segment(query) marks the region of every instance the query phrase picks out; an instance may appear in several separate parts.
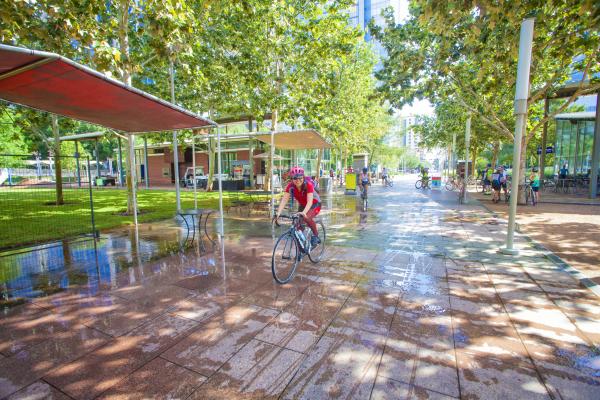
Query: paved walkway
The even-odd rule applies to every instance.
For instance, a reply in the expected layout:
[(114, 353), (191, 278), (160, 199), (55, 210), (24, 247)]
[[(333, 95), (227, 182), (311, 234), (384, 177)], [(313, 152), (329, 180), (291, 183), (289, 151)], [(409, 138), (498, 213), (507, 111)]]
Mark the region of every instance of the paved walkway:
[(192, 251), (134, 264), (115, 272), (108, 283), (100, 286), (90, 276), (64, 291), (9, 310), (0, 317), (0, 398), (111, 399), (125, 398), (238, 399), (270, 398), (437, 399), (595, 399), (600, 398), (600, 298), (584, 288), (520, 236), (515, 239), (522, 252), (518, 258), (499, 255), (496, 251), (503, 244), (505, 225), (478, 205), (457, 206), (453, 192), (414, 190), (413, 182), (403, 179), (393, 189), (373, 188), (369, 211), (361, 214), (353, 197), (327, 198), (328, 259), (316, 266), (303, 259), (293, 283), (281, 287), (273, 283), (270, 274), (271, 237), (267, 225), (254, 222), (230, 224), (233, 232), (222, 251), (201, 256)]
[[(563, 201), (566, 199), (556, 198), (548, 200), (553, 203), (541, 202), (534, 207), (530, 205), (518, 207), (517, 221), (520, 231), (526, 234), (561, 258), (570, 265), (585, 274), (587, 278), (600, 288), (600, 199), (594, 204), (557, 203), (553, 201)], [(489, 209), (498, 214), (504, 219), (508, 219), (508, 204), (504, 202), (494, 204), (491, 200), (491, 196), (478, 193), (469, 193)], [(551, 195), (547, 193), (541, 193), (542, 199), (548, 199)]]

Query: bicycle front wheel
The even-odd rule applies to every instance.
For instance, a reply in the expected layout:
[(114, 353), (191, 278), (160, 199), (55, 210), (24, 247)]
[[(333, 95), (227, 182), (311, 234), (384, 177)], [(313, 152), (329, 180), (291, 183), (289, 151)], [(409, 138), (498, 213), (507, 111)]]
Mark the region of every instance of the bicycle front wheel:
[(318, 236), (322, 242), (308, 253), (309, 258), (312, 263), (318, 263), (322, 258), (324, 254), (326, 245), (326, 232), (325, 227), (322, 221), (316, 221), (317, 228), (318, 232)]
[(415, 188), (417, 189), (421, 189), (422, 185), (422, 181), (421, 180), (417, 180), (415, 184)]
[(300, 256), (300, 250), (296, 241), (291, 232), (285, 232), (277, 241), (274, 248), (272, 258), (272, 273), (274, 278), (277, 283), (282, 284), (288, 283), (293, 278)]

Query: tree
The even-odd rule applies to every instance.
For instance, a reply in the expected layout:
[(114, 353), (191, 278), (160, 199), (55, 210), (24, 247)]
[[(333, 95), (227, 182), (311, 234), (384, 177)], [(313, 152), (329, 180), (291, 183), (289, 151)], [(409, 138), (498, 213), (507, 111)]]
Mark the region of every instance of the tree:
[[(411, 4), (411, 18), (405, 25), (396, 25), (391, 14), (387, 14), (388, 26), (384, 29), (373, 28), (374, 36), (381, 41), (390, 54), (378, 76), (383, 82), (381, 89), (393, 106), (401, 106), (418, 98), (442, 99), (450, 97), (496, 133), (496, 139), (512, 142), (514, 127), (513, 104), (518, 48), (519, 27), (525, 17), (534, 17), (536, 21), (531, 71), (531, 90), (528, 102), (531, 110), (527, 132), (523, 139), (523, 149), (541, 127), (557, 113), (562, 112), (580, 96), (598, 91), (600, 84), (597, 78), (600, 68), (599, 55), (600, 39), (597, 27), (599, 19), (597, 4), (589, 1), (564, 2), (559, 0), (544, 1), (538, 0), (511, 4), (510, 9), (492, 1), (472, 2), (421, 0)], [(540, 100), (553, 95), (571, 79), (576, 86), (575, 93), (547, 116), (541, 115), (534, 105)]]

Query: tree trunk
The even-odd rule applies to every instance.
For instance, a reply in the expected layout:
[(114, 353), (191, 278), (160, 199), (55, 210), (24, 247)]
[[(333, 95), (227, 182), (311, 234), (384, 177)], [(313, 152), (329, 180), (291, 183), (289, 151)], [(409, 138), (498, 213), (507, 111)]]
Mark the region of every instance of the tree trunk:
[(52, 117), (52, 128), (54, 140), (55, 171), (56, 191), (56, 205), (64, 205), (64, 200), (62, 186), (62, 165), (61, 152), (60, 150), (61, 146), (59, 129), (58, 122), (58, 117), (53, 114)]
[[(270, 143), (268, 147), (269, 151), (268, 164), (266, 167), (265, 190), (271, 190), (273, 173), (272, 166), (272, 153), (273, 149)], [(278, 124), (278, 109), (274, 109), (272, 112), (272, 118), (271, 131), (276, 131)]]
[(478, 155), (479, 150), (478, 148), (474, 148), (472, 151), (472, 167), (469, 172), (470, 172), (471, 176), (475, 177), (476, 179), (477, 175), (475, 172), (477, 168), (476, 167), (476, 162)]
[(208, 192), (212, 191), (213, 187), (213, 180), (215, 168), (215, 157), (216, 153), (215, 146), (215, 141), (213, 137), (209, 137), (208, 142), (209, 169), (206, 190)]
[[(128, 22), (130, 0), (121, 0), (118, 6), (118, 22), (119, 24), (118, 29), (119, 49), (122, 62), (122, 74), (121, 79), (124, 84), (131, 86), (131, 69), (129, 53)], [(133, 215), (133, 191), (132, 172), (135, 167), (135, 160), (131, 160), (131, 157), (127, 157), (126, 181), (127, 183), (127, 215)], [(128, 140), (129, 146), (132, 139), (129, 135)]]
[(318, 149), (317, 152), (317, 165), (316, 163), (317, 169), (317, 183), (319, 178), (320, 179), (321, 162), (322, 156), (322, 149)]
[(498, 141), (494, 142), (492, 152), (492, 158), (491, 163), (494, 168), (496, 167), (498, 159), (498, 156), (500, 148), (500, 143), (501, 142)]

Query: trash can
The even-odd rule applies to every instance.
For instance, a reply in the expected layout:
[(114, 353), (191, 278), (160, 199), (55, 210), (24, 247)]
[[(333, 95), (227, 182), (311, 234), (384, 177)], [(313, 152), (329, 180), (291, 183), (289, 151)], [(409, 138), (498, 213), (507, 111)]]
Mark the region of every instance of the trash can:
[(441, 177), (439, 176), (433, 176), (431, 179), (432, 188), (436, 188), (437, 189), (441, 188)]
[(356, 189), (358, 176), (354, 174), (347, 174), (346, 177), (345, 190), (345, 194), (351, 194), (348, 192), (353, 192), (354, 195), (356, 193)]

